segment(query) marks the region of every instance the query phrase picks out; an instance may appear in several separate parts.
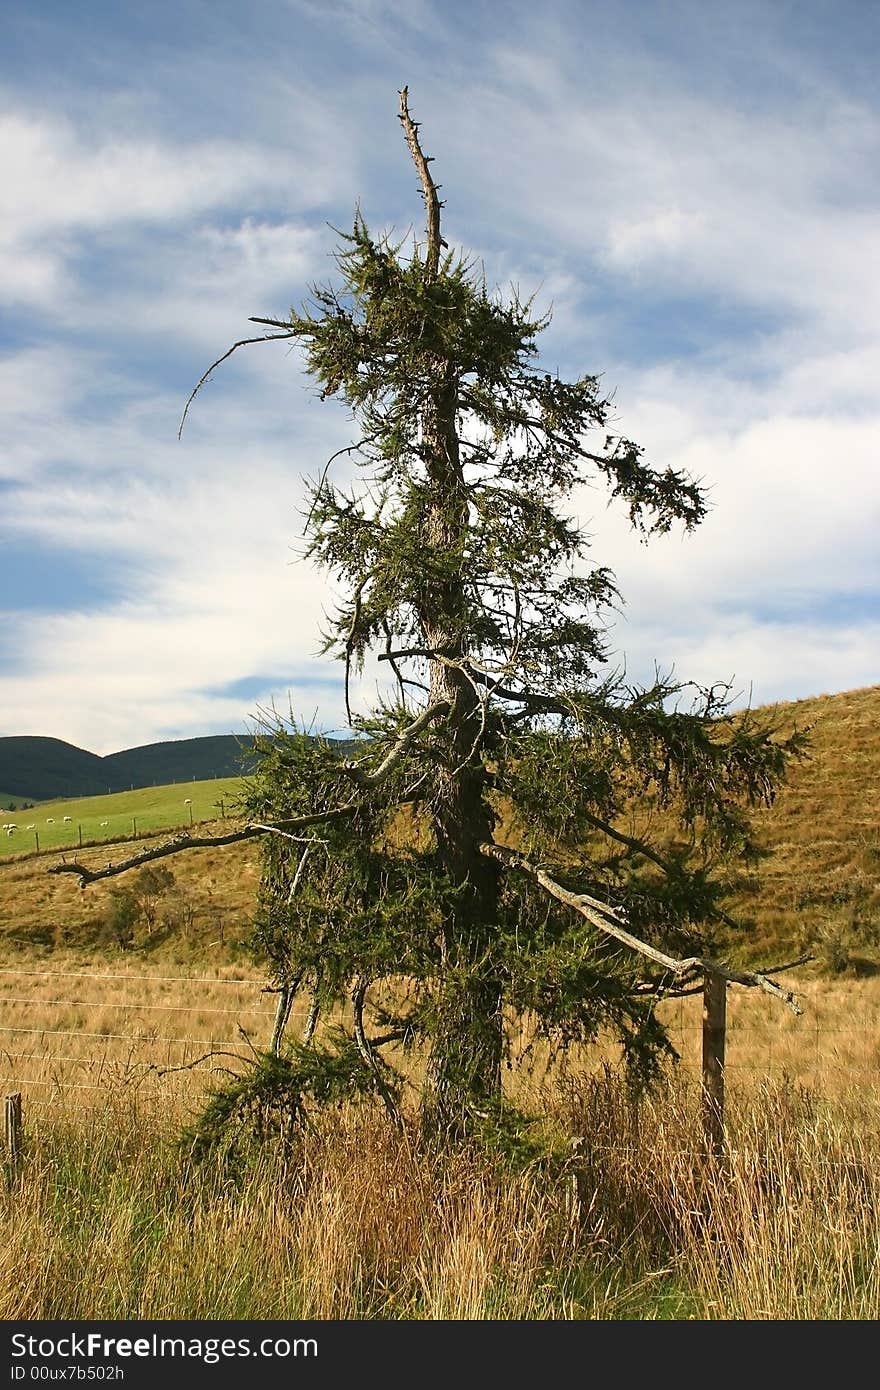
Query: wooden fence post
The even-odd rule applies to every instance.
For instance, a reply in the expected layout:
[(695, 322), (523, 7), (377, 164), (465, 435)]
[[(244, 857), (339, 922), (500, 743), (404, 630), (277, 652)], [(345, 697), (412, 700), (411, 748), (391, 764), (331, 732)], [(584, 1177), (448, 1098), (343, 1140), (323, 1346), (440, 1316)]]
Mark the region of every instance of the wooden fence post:
[(702, 1124), (707, 1153), (714, 1158), (723, 1158), (725, 1151), (724, 1098), (725, 1047), (726, 1039), (726, 998), (727, 982), (718, 973), (706, 972), (704, 976), (702, 1046)]
[(12, 1177), (17, 1176), (21, 1166), (22, 1148), (22, 1098), (21, 1091), (5, 1095), (5, 1142), (8, 1170)]

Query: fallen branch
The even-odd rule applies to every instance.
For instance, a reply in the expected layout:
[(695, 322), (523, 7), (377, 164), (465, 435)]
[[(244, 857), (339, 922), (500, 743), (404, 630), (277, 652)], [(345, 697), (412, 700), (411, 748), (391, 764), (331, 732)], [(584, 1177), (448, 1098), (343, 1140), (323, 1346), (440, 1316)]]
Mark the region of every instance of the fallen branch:
[(780, 1000), (799, 1015), (803, 1012), (793, 993), (780, 987), (767, 978), (767, 973), (734, 970), (718, 962), (695, 956), (681, 960), (670, 956), (636, 937), (624, 928), (618, 915), (613, 908), (586, 894), (576, 894), (566, 889), (540, 868), (515, 851), (493, 843), (481, 843), (481, 853), (509, 867), (517, 868), (533, 877), (548, 893), (583, 916), (601, 931), (680, 977), (692, 974), (697, 970), (716, 975), (728, 982), (761, 989)]

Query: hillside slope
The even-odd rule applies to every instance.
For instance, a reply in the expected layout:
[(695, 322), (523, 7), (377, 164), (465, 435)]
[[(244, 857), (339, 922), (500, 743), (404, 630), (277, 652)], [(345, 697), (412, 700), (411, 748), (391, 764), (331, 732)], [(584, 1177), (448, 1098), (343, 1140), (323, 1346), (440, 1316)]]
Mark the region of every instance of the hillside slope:
[(101, 790), (99, 775), (101, 760), (97, 755), (55, 738), (30, 736), (0, 737), (0, 783), (5, 797), (26, 798), (33, 801), (49, 799), (56, 796), (89, 795)]
[[(794, 766), (774, 805), (756, 817), (756, 837), (763, 853), (757, 864), (741, 875), (728, 909), (750, 929), (730, 945), (733, 958), (770, 965), (808, 950), (816, 956), (817, 969), (868, 975), (880, 968), (880, 686), (779, 705), (776, 710), (785, 725), (812, 726), (811, 756)], [(259, 875), (259, 844), (250, 842), (184, 853), (164, 861), (174, 873), (175, 890), (168, 902), (168, 930), (147, 949), (215, 960), (220, 939), (227, 951), (248, 938)], [(115, 879), (80, 891), (72, 877), (47, 874), (58, 853), (16, 855), (0, 866), (0, 945), (85, 946), (112, 942), (106, 931), (106, 915)], [(82, 850), (83, 862), (107, 862), (107, 847)], [(112, 849), (114, 859), (135, 850), (132, 842)], [(206, 835), (229, 829), (226, 825), (203, 825)]]
[(834, 970), (873, 971), (880, 958), (880, 685), (781, 705), (777, 709), (786, 722), (812, 728), (809, 756), (793, 768), (774, 805), (756, 818), (757, 838), (764, 855), (754, 872), (743, 878), (731, 910), (753, 924), (749, 955), (765, 955), (780, 946), (815, 950), (822, 962)]

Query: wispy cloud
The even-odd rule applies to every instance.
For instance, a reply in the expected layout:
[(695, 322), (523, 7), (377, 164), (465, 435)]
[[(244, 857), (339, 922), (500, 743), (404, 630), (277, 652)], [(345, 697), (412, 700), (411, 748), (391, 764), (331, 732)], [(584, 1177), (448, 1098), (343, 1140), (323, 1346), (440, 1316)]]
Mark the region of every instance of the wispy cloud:
[[(352, 435), (344, 410), (317, 401), (296, 355), (273, 343), (236, 352), (197, 397), (180, 443), (176, 432), (187, 395), (209, 363), (254, 328), (247, 317), (301, 304), (311, 281), (332, 277), (333, 226), (348, 226), (357, 199), (373, 225), (420, 223), (417, 185), (396, 127), (396, 91), (406, 80), (444, 191), (446, 233), (482, 259), (490, 283), (515, 282), (556, 311), (543, 345), (551, 369), (600, 372), (615, 396), (620, 425), (660, 465), (689, 469), (708, 486), (713, 511), (697, 533), (640, 546), (597, 490), (576, 499), (599, 561), (615, 568), (627, 604), (612, 639), (633, 677), (649, 678), (655, 663), (704, 682), (730, 678), (757, 702), (861, 685), (878, 678), (878, 286), (871, 271), (880, 232), (880, 111), (866, 61), (879, 27), (862, 4), (836, 6), (834, 26), (809, 2), (793, 17), (740, 0), (723, 11), (695, 4), (621, 5), (616, 23), (599, 4), (508, 5), (502, 30), (491, 7), (364, 0), (253, 6), (245, 21), (219, 10), (207, 40), (196, 0), (158, 7), (150, 35), (121, 11), (107, 17), (103, 65), (62, 8), (40, 17), (17, 5), (15, 61), (0, 62), (0, 413), (0, 532), (10, 557), (0, 615), (0, 725), (5, 733), (50, 733), (105, 753), (154, 738), (238, 729), (271, 696), (334, 728), (343, 722), (341, 672), (317, 656), (319, 627), (336, 598), (326, 578), (296, 560), (306, 476)], [(377, 673), (366, 671), (359, 694), (372, 698)]]

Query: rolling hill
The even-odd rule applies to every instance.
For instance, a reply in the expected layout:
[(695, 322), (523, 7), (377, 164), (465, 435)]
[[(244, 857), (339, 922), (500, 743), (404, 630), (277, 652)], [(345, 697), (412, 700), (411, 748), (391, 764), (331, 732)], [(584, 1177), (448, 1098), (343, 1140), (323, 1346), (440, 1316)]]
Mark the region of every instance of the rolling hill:
[(102, 757), (53, 737), (9, 736), (0, 738), (0, 800), (4, 806), (74, 797), (101, 795), (178, 782), (243, 775), (254, 740), (245, 735), (217, 735), (147, 744)]

